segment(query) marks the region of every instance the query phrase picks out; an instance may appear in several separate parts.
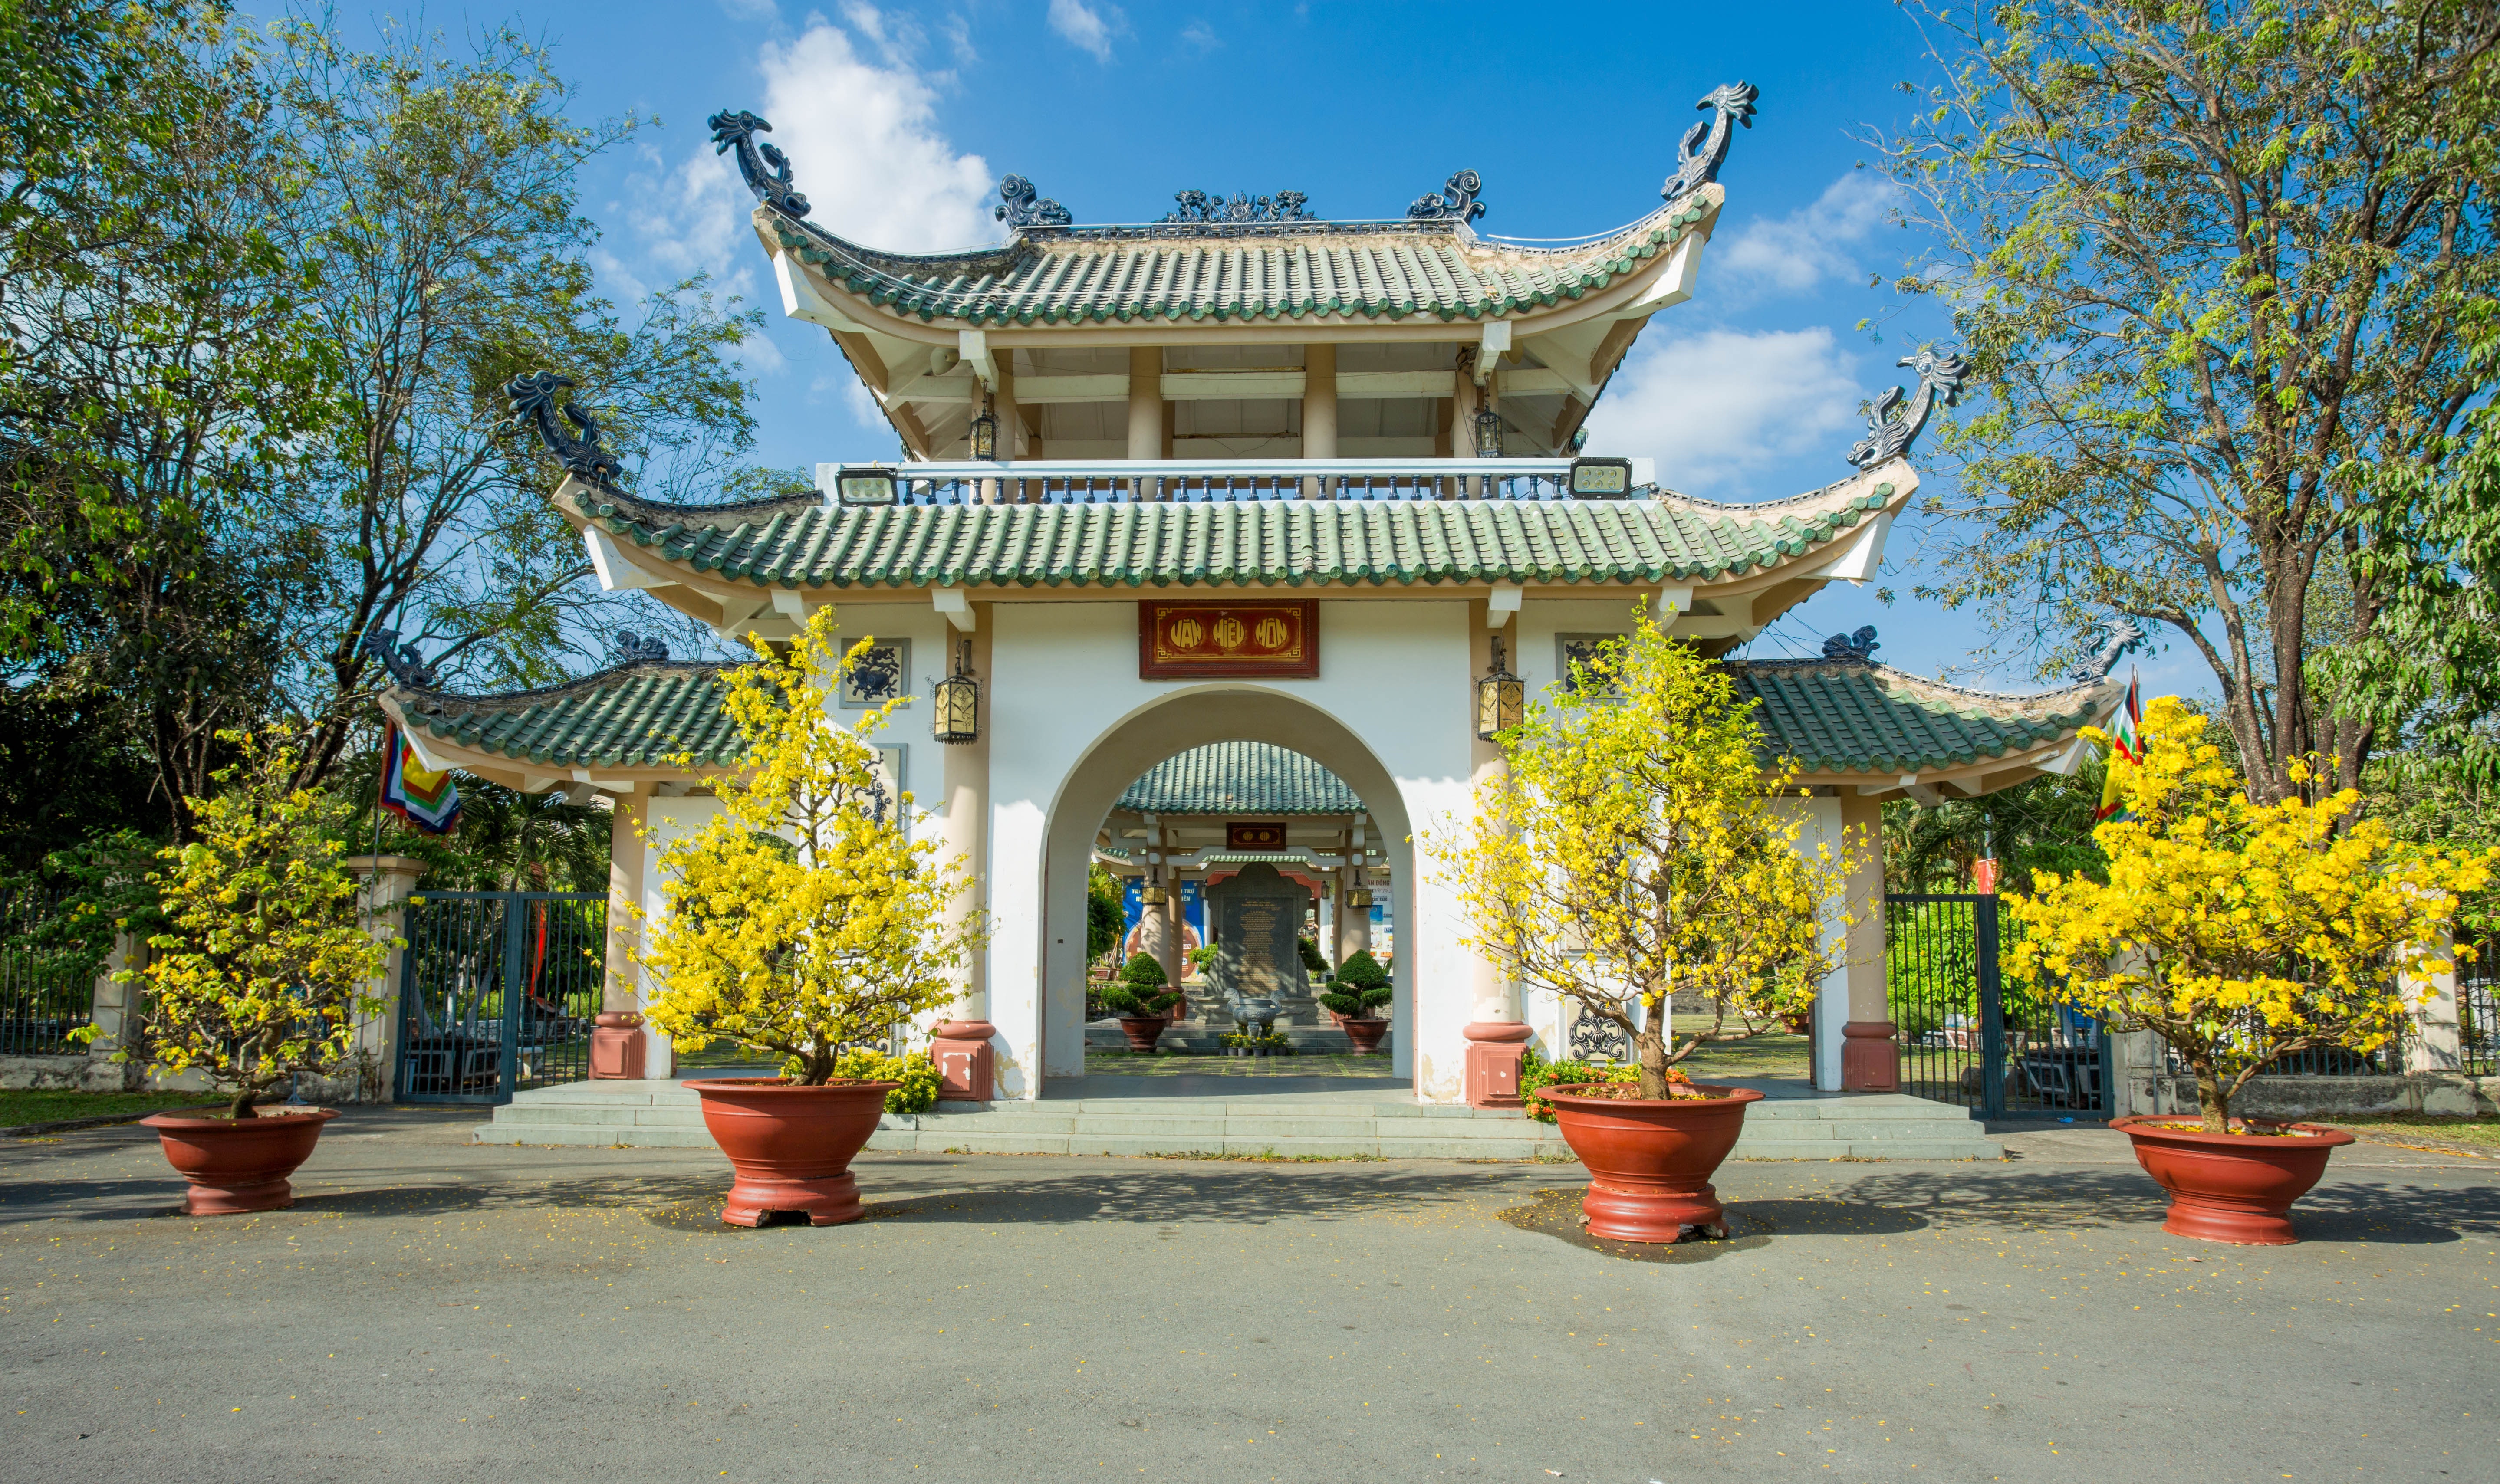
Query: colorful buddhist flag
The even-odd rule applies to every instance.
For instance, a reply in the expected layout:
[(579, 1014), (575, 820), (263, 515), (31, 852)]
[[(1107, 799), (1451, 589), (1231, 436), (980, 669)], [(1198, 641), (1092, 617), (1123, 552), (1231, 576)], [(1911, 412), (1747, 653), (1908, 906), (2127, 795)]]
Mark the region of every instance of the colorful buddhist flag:
[(449, 772), (425, 769), (411, 746), (394, 724), (386, 727), (379, 805), (427, 834), (450, 833), (458, 822), (462, 804)]
[(2140, 731), (2142, 716), (2138, 676), (2132, 666), (2124, 699), (2111, 722), (2111, 747), (2102, 798), (2095, 812), (2095, 821), (2124, 820), (2130, 817), (2124, 807), (2119, 769), (2122, 764), (2132, 766), (2142, 761)]

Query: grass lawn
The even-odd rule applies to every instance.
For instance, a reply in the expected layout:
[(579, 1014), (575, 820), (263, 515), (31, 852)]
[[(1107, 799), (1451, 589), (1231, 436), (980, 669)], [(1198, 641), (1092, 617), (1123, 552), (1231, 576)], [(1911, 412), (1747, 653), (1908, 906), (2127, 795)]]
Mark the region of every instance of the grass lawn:
[(131, 1093), (92, 1092), (65, 1089), (0, 1089), (0, 1129), (75, 1118), (127, 1114), (134, 1117), (166, 1109), (202, 1106), (216, 1099), (201, 1092), (181, 1093), (148, 1092)]
[(1150, 1077), (1191, 1074), (1248, 1078), (1331, 1076), (1374, 1078), (1403, 1081), (1393, 1070), (1391, 1056), (1305, 1052), (1288, 1056), (1243, 1057), (1169, 1052), (1141, 1054), (1121, 1050), (1087, 1048), (1086, 1075)]
[(1803, 1079), (1811, 1076), (1808, 1037), (1778, 1033), (1732, 1042), (1705, 1043), (1679, 1064), (1694, 1081), (1703, 1081), (1733, 1078), (1783, 1078)]
[(2500, 1152), (2500, 1118), (2406, 1114), (2386, 1114), (2348, 1119), (2322, 1120), (2353, 1132), (2365, 1139), (2393, 1143), (2451, 1146), (2475, 1152)]

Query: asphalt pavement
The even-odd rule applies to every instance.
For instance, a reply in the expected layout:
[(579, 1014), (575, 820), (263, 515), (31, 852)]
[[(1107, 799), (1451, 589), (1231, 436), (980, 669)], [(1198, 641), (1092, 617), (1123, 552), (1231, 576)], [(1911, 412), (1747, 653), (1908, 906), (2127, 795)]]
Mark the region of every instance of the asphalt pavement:
[(1591, 1242), (1575, 1224), (1575, 1165), (864, 1155), (857, 1168), (872, 1213), (856, 1226), (733, 1231), (716, 1223), (728, 1170), (711, 1150), (476, 1147), (464, 1142), (476, 1115), (353, 1109), (330, 1126), (288, 1212), (192, 1221), (148, 1132), (123, 1127), (0, 1143), (0, 1477), (140, 1480), (886, 1480), (968, 1474), (988, 1479), (1673, 1481), (1821, 1478), (2050, 1481), (2500, 1478), (2500, 1161), (2359, 1144), (2298, 1211), (2305, 1242), (2278, 1250), (2216, 1246), (2163, 1236), (2159, 1196), (2116, 1136), (2089, 1126), (2010, 1130), (2003, 1163), (1735, 1163), (1722, 1172), (1735, 1228), (1729, 1240), (1657, 1250)]

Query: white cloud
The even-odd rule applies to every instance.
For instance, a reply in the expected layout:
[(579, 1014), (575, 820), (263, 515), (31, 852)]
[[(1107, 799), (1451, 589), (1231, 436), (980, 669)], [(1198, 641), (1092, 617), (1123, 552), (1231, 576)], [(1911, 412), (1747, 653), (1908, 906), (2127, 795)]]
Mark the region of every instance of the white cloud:
[[(1720, 485), (1789, 458), (1837, 446), (1835, 436), (1856, 425), (1861, 395), (1830, 329), (1749, 333), (1719, 328), (1669, 339), (1644, 336), (1590, 417), (1592, 453), (1654, 456), (1661, 485), (1687, 493), (1711, 494)], [(1742, 499), (1752, 492), (1721, 491)]]
[(1114, 36), (1125, 29), (1125, 17), (1118, 8), (1106, 5), (1098, 8), (1081, 0), (1051, 0), (1047, 17), (1050, 28), (1072, 45), (1096, 57), (1099, 62), (1108, 63), (1111, 58), (1111, 43)]
[(1179, 32), (1178, 39), (1185, 45), (1201, 52), (1210, 51), (1223, 46), (1222, 40), (1204, 20), (1193, 20)]
[(1854, 276), (1859, 271), (1850, 249), (1886, 224), (1896, 193), (1891, 181), (1871, 172), (1854, 171), (1835, 179), (1815, 202), (1779, 219), (1752, 219), (1717, 249), (1719, 273), (1741, 288), (1795, 294), (1812, 288), (1823, 279)]
[(939, 25), (940, 32), (945, 38), (958, 67), (969, 67), (978, 62), (979, 58), (973, 45), (968, 20), (959, 14), (946, 17)]

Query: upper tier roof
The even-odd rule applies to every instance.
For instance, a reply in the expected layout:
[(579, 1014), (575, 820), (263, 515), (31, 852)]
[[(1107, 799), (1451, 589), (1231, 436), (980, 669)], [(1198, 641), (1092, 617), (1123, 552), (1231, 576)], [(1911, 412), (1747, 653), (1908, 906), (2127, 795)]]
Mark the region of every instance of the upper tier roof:
[(1902, 500), (1915, 480), (1896, 464), (1793, 500), (1760, 505), (1722, 505), (1678, 496), (1620, 500), (1337, 500), (918, 505), (833, 509), (812, 498), (707, 508), (643, 501), (577, 480), (568, 481), (558, 500), (579, 519), (671, 565), (756, 586), (859, 588), (1036, 586), (1396, 585), (1457, 583), (1616, 583), (1716, 582), (1765, 570), (1812, 553)]
[(1458, 221), (1262, 223), (1258, 234), (1183, 224), (1025, 231), (1001, 247), (938, 254), (901, 254), (867, 248), (764, 207), (754, 213), (758, 232), (834, 286), (896, 314), (969, 326), (1180, 321), (1225, 323), (1333, 316), (1369, 321), (1430, 315), (1445, 321), (1499, 318), (1580, 300), (1662, 256), (1718, 211), (1725, 191), (1712, 184), (1595, 242), (1560, 248), (1528, 247), (1479, 239)]

